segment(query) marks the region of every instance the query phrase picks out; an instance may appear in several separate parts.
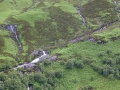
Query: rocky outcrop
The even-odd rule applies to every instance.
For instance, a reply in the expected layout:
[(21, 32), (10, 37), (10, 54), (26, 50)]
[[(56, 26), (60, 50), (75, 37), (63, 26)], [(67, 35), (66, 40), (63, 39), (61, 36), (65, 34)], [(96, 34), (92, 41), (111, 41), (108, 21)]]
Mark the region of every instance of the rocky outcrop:
[(35, 64), (31, 63), (27, 64), (23, 67), (26, 69), (30, 68), (34, 68), (35, 66)]
[(50, 57), (48, 60), (52, 61), (56, 61), (58, 57), (58, 56), (55, 55), (55, 56)]

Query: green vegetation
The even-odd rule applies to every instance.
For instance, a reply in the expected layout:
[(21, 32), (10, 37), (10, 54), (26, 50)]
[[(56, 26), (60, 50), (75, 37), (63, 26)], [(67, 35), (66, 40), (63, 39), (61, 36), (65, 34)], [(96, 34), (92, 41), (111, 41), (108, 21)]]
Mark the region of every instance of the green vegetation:
[(117, 19), (116, 17), (116, 13), (114, 9), (115, 9), (115, 5), (114, 5), (110, 3), (106, 0), (100, 0), (102, 1), (97, 0), (93, 0), (93, 1), (84, 5), (83, 6), (82, 15), (83, 13), (83, 15), (86, 19), (88, 23), (88, 25), (92, 30), (94, 27), (94, 25), (98, 25), (99, 26), (95, 28), (97, 28), (101, 25), (106, 24), (113, 21)]
[(17, 65), (17, 62), (15, 60), (16, 55), (18, 51), (16, 43), (10, 38), (10, 36), (9, 32), (1, 29), (0, 32), (0, 71), (2, 71), (13, 67)]
[[(119, 20), (120, 14), (117, 10), (119, 10), (120, 5), (120, 1), (116, 0), (118, 4), (114, 5), (114, 0), (20, 0), (22, 1), (16, 0), (0, 0), (0, 18), (1, 16), (0, 23), (0, 90), (27, 90), (28, 86), (32, 89), (37, 90), (119, 90), (120, 86), (119, 84), (120, 80), (120, 47), (119, 49), (120, 41), (120, 22), (115, 20)], [(29, 62), (38, 57), (31, 54), (35, 50), (41, 50), (39, 49), (49, 50), (51, 56), (58, 55), (57, 61), (53, 62), (48, 60), (44, 60), (40, 63), (35, 64), (34, 68), (26, 68), (22, 67), (15, 71), (13, 68), (20, 64), (27, 62)], [(14, 24), (18, 25), (17, 29), (17, 33), (22, 44), (22, 50), (20, 50), (16, 39), (15, 38), (14, 33), (7, 31), (8, 25), (10, 24)], [(69, 40), (77, 41), (81, 37), (82, 41), (74, 43), (68, 43)], [(102, 30), (96, 31), (100, 26), (109, 25)], [(82, 15), (86, 21), (87, 27), (83, 24), (83, 20)], [(80, 8), (82, 16), (77, 12)]]

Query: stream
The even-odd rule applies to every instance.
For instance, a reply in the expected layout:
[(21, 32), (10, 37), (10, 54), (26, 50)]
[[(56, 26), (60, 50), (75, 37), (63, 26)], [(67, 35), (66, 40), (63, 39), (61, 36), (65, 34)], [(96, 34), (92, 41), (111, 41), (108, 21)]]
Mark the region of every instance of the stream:
[(87, 23), (84, 17), (81, 13), (81, 9), (78, 10), (79, 15), (82, 19), (84, 26), (88, 27), (87, 26)]
[(14, 34), (19, 46), (19, 49), (22, 50), (22, 45), (18, 36), (17, 31), (17, 25), (13, 25), (12, 24), (8, 25), (8, 28), (7, 28), (10, 32), (14, 33)]
[[(68, 43), (74, 43), (78, 42), (83, 41), (84, 37), (89, 36), (93, 33), (94, 33), (104, 29), (111, 25), (112, 24), (116, 22), (120, 21), (120, 18), (117, 19), (106, 24), (101, 25), (100, 27), (92, 31), (94, 32), (91, 32), (91, 33), (80, 36), (77, 37), (68, 41)], [(81, 13), (81, 8), (77, 8), (76, 6), (76, 8), (78, 11), (79, 16), (81, 17), (84, 25), (85, 26), (88, 28), (87, 26), (87, 22), (83, 15)], [(114, 0), (113, 4), (114, 2), (114, 5), (117, 5), (118, 4), (116, 0)], [(117, 12), (120, 12), (120, 10), (117, 10), (120, 8), (119, 6), (116, 10), (115, 8), (117, 14)]]
[(29, 63), (25, 64), (27, 63), (20, 65), (19, 65), (16, 67), (12, 69), (17, 70), (17, 69), (22, 67), (26, 68), (24, 67), (31, 68), (35, 66), (35, 63), (39, 63), (43, 60), (48, 58), (49, 56), (49, 54), (48, 54), (44, 51), (41, 52), (44, 54), (39, 57), (33, 60)]

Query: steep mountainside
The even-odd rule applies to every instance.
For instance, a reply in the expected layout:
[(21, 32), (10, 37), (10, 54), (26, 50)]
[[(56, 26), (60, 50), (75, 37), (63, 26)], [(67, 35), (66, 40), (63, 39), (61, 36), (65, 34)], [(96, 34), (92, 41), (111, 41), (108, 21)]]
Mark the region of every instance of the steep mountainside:
[[(27, 81), (26, 86), (22, 85), (25, 83), (21, 76), (17, 75), (13, 69), (13, 73), (16, 77), (20, 83), (21, 87), (27, 88), (27, 85), (36, 90), (119, 90), (120, 68), (119, 60), (120, 60), (119, 44), (120, 44), (120, 0), (0, 0), (0, 72), (4, 71), (8, 75), (3, 79), (4, 75), (0, 74), (0, 81), (4, 84), (0, 84), (0, 86), (5, 85), (6, 88), (1, 90), (17, 90), (10, 87), (8, 89), (7, 83), (9, 83), (6, 78), (10, 79), (9, 71), (12, 71), (12, 68), (24, 63), (29, 63), (34, 59), (39, 57), (39, 55), (34, 55), (34, 53), (43, 49), (44, 50), (48, 51), (50, 55), (56, 56), (59, 62), (52, 63), (48, 61), (44, 61), (41, 63), (35, 65), (35, 69), (28, 69), (20, 68), (19, 72), (24, 73), (29, 73), (31, 74), (26, 76), (22, 74), (26, 81)], [(37, 81), (38, 76), (44, 78), (43, 81)], [(117, 83), (116, 87), (112, 87), (113, 83)], [(42, 73), (38, 72), (40, 69)], [(37, 71), (37, 73), (30, 73)], [(34, 77), (35, 80), (30, 79)], [(44, 88), (47, 87), (47, 89)]]

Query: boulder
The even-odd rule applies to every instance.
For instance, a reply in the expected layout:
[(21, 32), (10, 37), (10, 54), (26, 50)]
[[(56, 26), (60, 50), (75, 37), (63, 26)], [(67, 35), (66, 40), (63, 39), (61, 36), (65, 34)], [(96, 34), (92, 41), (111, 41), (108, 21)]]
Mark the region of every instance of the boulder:
[(56, 55), (51, 57), (47, 60), (53, 61), (56, 61), (58, 57)]
[(26, 69), (30, 68), (34, 68), (35, 64), (31, 63), (27, 64), (23, 67)]

